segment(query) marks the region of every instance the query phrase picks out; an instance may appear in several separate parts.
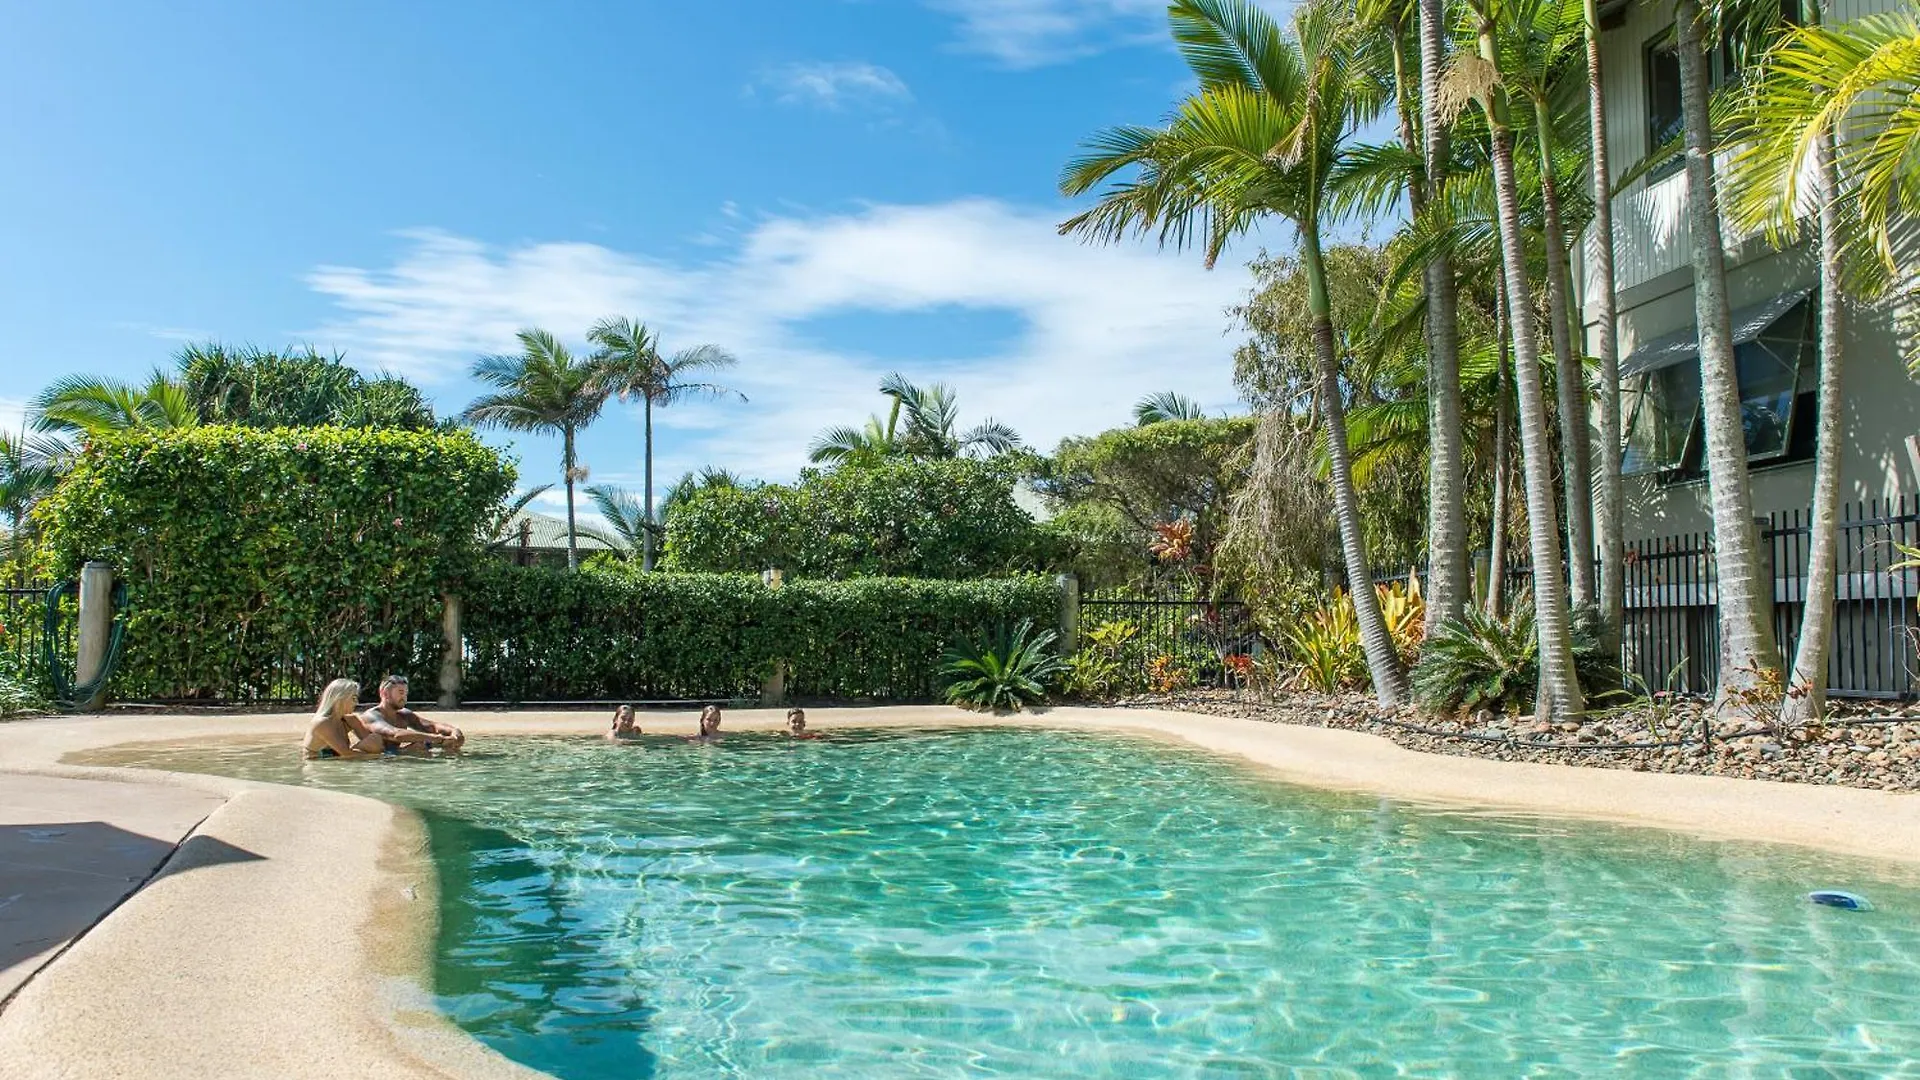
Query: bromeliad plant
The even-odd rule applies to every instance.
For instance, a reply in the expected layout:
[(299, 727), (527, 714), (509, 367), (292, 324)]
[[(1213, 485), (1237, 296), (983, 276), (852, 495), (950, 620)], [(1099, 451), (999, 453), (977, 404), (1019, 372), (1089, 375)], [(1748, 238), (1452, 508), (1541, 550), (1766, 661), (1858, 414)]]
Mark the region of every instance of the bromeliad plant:
[(1003, 628), (983, 646), (967, 641), (947, 653), (941, 672), (946, 682), (945, 695), (948, 703), (967, 708), (990, 711), (1019, 711), (1027, 705), (1044, 702), (1050, 685), (1067, 669), (1065, 663), (1051, 651), (1057, 635), (1053, 630), (1035, 631), (1032, 619), (1024, 619), (1009, 632)]
[(1141, 690), (1145, 686), (1143, 668), (1144, 658), (1139, 640), (1139, 625), (1131, 620), (1115, 620), (1094, 626), (1083, 633), (1080, 648), (1067, 660), (1063, 687), (1069, 695), (1098, 700), (1107, 699)]
[(1304, 622), (1288, 630), (1284, 638), (1295, 665), (1293, 680), (1296, 685), (1324, 693), (1333, 693), (1358, 684), (1366, 675), (1366, 659), (1361, 644), (1358, 621), (1352, 604), (1342, 595), (1311, 614)]

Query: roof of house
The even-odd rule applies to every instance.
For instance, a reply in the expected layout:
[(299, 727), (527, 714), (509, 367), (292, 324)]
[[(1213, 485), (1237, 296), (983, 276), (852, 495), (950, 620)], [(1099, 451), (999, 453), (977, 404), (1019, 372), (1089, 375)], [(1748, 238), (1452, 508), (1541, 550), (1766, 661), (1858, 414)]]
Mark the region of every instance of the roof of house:
[[(519, 547), (523, 521), (527, 526), (527, 547), (533, 550), (564, 551), (567, 547), (567, 528), (565, 519), (523, 510), (513, 515), (504, 526), (498, 539), (511, 549)], [(576, 545), (580, 551), (616, 551), (616, 547), (590, 534), (591, 529), (576, 519)]]

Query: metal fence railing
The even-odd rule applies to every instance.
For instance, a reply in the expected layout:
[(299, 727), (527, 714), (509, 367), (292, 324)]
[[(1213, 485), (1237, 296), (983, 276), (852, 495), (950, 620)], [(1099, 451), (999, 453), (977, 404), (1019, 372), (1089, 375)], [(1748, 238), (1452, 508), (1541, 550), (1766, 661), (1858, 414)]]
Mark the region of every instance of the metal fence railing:
[(1188, 671), (1202, 685), (1228, 686), (1245, 673), (1236, 657), (1252, 658), (1264, 647), (1247, 605), (1238, 601), (1208, 601), (1195, 598), (1158, 598), (1087, 595), (1080, 600), (1080, 623), (1082, 636), (1101, 626), (1125, 621), (1136, 629), (1131, 648), (1144, 666), (1158, 662)]
[[(1920, 572), (1890, 569), (1903, 558), (1896, 546), (1920, 543), (1920, 495), (1860, 501), (1842, 506), (1836, 557), (1833, 634), (1828, 667), (1828, 694), (1837, 698), (1913, 698), (1920, 670)], [(1654, 688), (1703, 695), (1714, 693), (1719, 678), (1718, 567), (1713, 534), (1698, 532), (1628, 542), (1625, 566), (1625, 617), (1622, 629), (1622, 667)], [(1773, 585), (1773, 625), (1783, 664), (1792, 664), (1806, 602), (1811, 533), (1809, 511), (1791, 510), (1772, 513), (1759, 531), (1763, 551), (1771, 557)], [(1523, 562), (1507, 566), (1503, 600), (1510, 603), (1531, 585), (1531, 567)]]
[[(0, 670), (14, 675), (35, 689), (45, 692), (51, 685), (46, 663), (46, 599), (51, 586), (35, 584), (0, 588)], [(71, 665), (73, 645), (71, 632), (59, 635), (53, 644), (56, 661)]]

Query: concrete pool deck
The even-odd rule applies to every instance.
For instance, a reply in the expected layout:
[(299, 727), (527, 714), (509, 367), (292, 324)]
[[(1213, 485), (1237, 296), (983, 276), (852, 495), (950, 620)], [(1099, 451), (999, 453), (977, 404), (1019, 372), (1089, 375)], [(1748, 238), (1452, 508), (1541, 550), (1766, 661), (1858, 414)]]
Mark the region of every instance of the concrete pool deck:
[[(95, 853), (76, 837), (71, 856), (131, 880), (96, 888), (50, 931), (78, 935), (0, 1005), (0, 1078), (270, 1076), (535, 1077), (466, 1036), (435, 1011), (428, 993), (436, 915), (433, 869), (417, 817), (389, 804), (331, 791), (101, 765), (127, 744), (217, 740), (295, 744), (306, 717), (276, 715), (68, 718), (0, 723), (0, 828), (99, 823)], [(811, 727), (1045, 726), (1179, 739), (1251, 762), (1283, 781), (1438, 805), (1606, 821), (1675, 830), (1717, 839), (1785, 843), (1920, 869), (1920, 794), (1436, 756), (1412, 751), (1370, 734), (1174, 712), (1069, 708), (996, 719), (939, 707), (810, 710)], [(449, 714), (477, 742), (494, 735), (599, 733), (607, 722), (599, 712), (475, 712)], [(9, 856), (0, 846), (0, 899), (73, 886), (72, 866)], [(725, 730), (770, 730), (782, 725), (779, 709), (729, 712)], [(693, 713), (642, 713), (646, 730), (692, 731)], [(125, 865), (95, 863), (123, 843)]]

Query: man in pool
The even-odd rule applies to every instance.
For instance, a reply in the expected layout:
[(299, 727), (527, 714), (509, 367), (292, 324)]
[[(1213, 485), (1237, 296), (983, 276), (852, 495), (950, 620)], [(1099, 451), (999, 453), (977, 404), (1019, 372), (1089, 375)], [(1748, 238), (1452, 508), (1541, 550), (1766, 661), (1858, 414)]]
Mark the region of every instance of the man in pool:
[(428, 720), (406, 707), (408, 695), (408, 681), (404, 675), (386, 675), (379, 686), (379, 703), (362, 714), (361, 719), (372, 733), (379, 736), (391, 752), (407, 749), (423, 750), (436, 746), (448, 752), (457, 752), (464, 746), (464, 735), (457, 727)]

